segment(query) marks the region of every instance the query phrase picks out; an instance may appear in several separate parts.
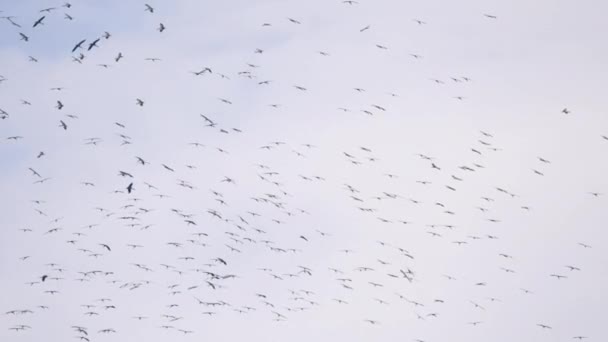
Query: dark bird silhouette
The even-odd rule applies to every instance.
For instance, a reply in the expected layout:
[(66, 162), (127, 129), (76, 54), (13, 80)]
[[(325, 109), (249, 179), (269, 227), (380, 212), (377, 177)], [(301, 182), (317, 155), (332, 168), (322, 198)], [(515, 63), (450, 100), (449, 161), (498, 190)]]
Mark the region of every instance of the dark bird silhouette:
[(45, 18), (45, 16), (43, 16), (37, 20), (33, 25), (33, 29), (34, 28), (40, 25), (43, 25), (43, 21)]
[(96, 39), (88, 45), (87, 51), (89, 51), (94, 47), (98, 47), (97, 43), (99, 42), (101, 38), (98, 38)]
[(76, 51), (76, 50), (81, 48), (82, 46), (86, 41), (86, 39), (82, 39), (84, 40), (79, 41), (73, 48), (71, 51), (72, 53)]

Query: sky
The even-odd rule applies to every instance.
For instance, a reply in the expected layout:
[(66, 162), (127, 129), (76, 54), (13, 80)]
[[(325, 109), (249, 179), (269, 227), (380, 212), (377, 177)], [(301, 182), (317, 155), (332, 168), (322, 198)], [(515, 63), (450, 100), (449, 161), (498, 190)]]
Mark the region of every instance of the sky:
[[(589, 341), (606, 341), (604, 312), (608, 282), (605, 223), (608, 218), (608, 121), (603, 84), (607, 76), (608, 49), (601, 39), (608, 26), (604, 17), (608, 4), (600, 1), (420, 1), (358, 0), (352, 4), (339, 1), (303, 0), (150, 1), (146, 2), (110, 0), (106, 1), (20, 1), (0, 0), (0, 16), (13, 16), (14, 25), (3, 17), (0, 24), (0, 144), (0, 341), (79, 340), (170, 340), (335, 341), (571, 341), (577, 336)], [(84, 38), (83, 48), (70, 52)], [(42, 25), (31, 26), (44, 15)]]

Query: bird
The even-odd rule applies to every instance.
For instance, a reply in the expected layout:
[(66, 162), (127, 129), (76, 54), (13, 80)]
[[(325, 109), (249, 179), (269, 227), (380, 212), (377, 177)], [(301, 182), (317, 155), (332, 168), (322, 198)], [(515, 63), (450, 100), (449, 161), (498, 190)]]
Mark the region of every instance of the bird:
[(6, 19), (11, 25), (12, 25), (16, 27), (21, 28), (21, 25), (17, 23), (13, 20), (16, 17), (12, 16), (4, 16), (0, 18)]
[(94, 47), (98, 47), (97, 43), (99, 42), (101, 38), (98, 38), (96, 39), (90, 43), (87, 49), (87, 51), (89, 51)]
[(567, 276), (556, 274), (550, 274), (550, 276), (556, 278), (558, 280), (562, 279), (566, 279), (567, 277)]
[(73, 49), (71, 51), (73, 54), (78, 48), (79, 50), (86, 41), (86, 39), (84, 39), (80, 41), (73, 47)]
[(41, 17), (37, 20), (35, 22), (32, 27), (34, 28), (40, 25), (43, 25), (43, 20), (44, 20), (46, 16), (43, 16)]
[(538, 157), (539, 161), (540, 161), (544, 163), (548, 164), (552, 163), (550, 161), (545, 159), (541, 157)]

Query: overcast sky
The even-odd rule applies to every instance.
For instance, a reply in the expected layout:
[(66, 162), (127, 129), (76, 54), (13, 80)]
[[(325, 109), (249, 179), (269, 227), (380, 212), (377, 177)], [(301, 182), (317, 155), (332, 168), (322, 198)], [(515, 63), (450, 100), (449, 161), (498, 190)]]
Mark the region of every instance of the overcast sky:
[[(241, 340), (262, 341), (571, 341), (578, 336), (604, 342), (608, 280), (608, 236), (605, 225), (608, 215), (608, 121), (605, 89), (608, 49), (603, 41), (608, 4), (601, 1), (464, 1), (302, 0), (148, 1), (154, 12), (138, 1), (69, 1), (0, 1), (0, 15), (15, 18), (0, 20), (0, 259), (0, 341), (78, 340), (79, 335), (93, 341)], [(87, 336), (71, 327), (86, 327)]]

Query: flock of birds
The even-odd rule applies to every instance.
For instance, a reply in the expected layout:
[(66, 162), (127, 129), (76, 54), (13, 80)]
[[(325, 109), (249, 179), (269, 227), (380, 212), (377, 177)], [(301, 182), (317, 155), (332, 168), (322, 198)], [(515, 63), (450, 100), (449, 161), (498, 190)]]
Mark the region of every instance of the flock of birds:
[[(486, 182), (485, 193), (471, 193), (466, 184), (480, 180), (505, 148), (494, 131), (483, 129), (471, 137), (469, 146), (443, 146), (463, 149), (469, 157), (458, 164), (423, 152), (397, 157), (425, 171), (422, 178), (408, 178), (408, 171), (386, 168), (390, 156), (370, 144), (344, 149), (320, 145), (311, 131), (311, 141), (301, 142), (264, 136), (266, 143), (255, 145), (248, 120), (238, 121), (195, 109), (187, 114), (200, 133), (196, 137), (180, 132), (170, 139), (163, 132), (149, 131), (128, 115), (93, 118), (73, 109), (80, 100), (70, 93), (85, 86), (56, 84), (38, 98), (1, 98), (2, 152), (24, 154), (16, 163), (27, 163), (19, 185), (30, 198), (15, 200), (15, 206), (29, 213), (18, 227), (3, 225), (1, 229), (19, 231), (15, 242), (0, 241), (11, 276), (2, 275), (3, 283), (11, 283), (10, 300), (0, 300), (0, 324), (10, 341), (26, 340), (38, 330), (49, 339), (70, 334), (79, 341), (103, 341), (104, 335), (133, 336), (135, 330), (160, 331), (170, 339), (204, 337), (209, 323), (223, 317), (237, 327), (245, 320), (258, 319), (279, 325), (298, 324), (302, 316), (329, 309), (325, 324), (341, 320), (334, 312), (345, 310), (357, 318), (347, 323), (355, 329), (384, 329), (384, 308), (397, 307), (399, 316), (412, 318), (405, 326), (425, 324), (426, 329), (441, 329), (431, 323), (443, 318), (472, 330), (488, 324), (507, 296), (534, 297), (537, 290), (516, 281), (509, 283), (509, 296), (493, 287), (482, 267), (470, 266), (469, 276), (428, 266), (428, 253), (447, 253), (456, 260), (466, 250), (482, 246), (479, 258), (501, 272), (492, 279), (517, 279), (522, 262), (505, 247), (492, 247), (510, 235), (509, 218), (495, 208), (503, 206), (525, 215), (539, 215), (521, 190)], [(0, 13), (2, 30), (27, 52), (41, 31), (52, 30), (61, 22), (87, 21), (74, 13), (80, 4), (67, 2), (32, 13)], [(118, 68), (136, 53), (107, 50), (106, 44), (121, 35), (111, 30), (110, 20), (108, 31), (61, 44), (70, 46), (60, 53), (72, 69), (89, 67), (95, 74)], [(197, 81), (272, 87), (281, 82), (263, 77), (264, 58), (273, 49), (259, 47), (251, 52), (258, 62), (246, 64), (244, 70), (221, 70), (212, 65), (176, 71)], [(390, 103), (401, 94), (385, 91), (384, 98), (360, 109), (342, 105), (331, 112), (377, 121), (396, 108)], [(538, 275), (555, 282), (551, 287), (574, 281), (585, 271), (584, 263), (560, 264)], [(164, 6), (142, 3), (137, 14), (156, 23), (146, 30), (163, 37), (173, 28), (164, 16)], [(599, 340), (583, 331), (571, 331), (541, 319), (524, 323), (543, 332), (557, 332), (549, 340)], [(41, 142), (20, 119), (35, 113), (55, 122), (49, 141)], [(144, 113), (159, 100), (158, 96), (137, 96), (116, 111)], [(578, 261), (603, 248), (588, 241), (573, 241), (571, 258)], [(528, 174), (543, 178), (555, 167), (553, 157), (537, 156)], [(431, 84), (463, 87), (476, 81), (471, 75), (425, 79)], [(260, 21), (259, 29), (272, 30), (282, 25), (308, 25), (303, 19), (288, 17), (272, 22)], [(19, 76), (5, 64), (0, 71), (0, 93), (10, 88)], [(481, 295), (465, 298), (443, 297), (441, 287), (462, 287)], [(226, 112), (238, 101), (227, 95), (214, 100)], [(603, 200), (602, 190), (584, 189), (580, 193), (594, 202)], [(289, 103), (266, 103), (264, 111), (289, 111)], [(166, 57), (141, 57), (151, 69), (166, 62)], [(337, 177), (326, 164), (339, 163), (348, 175)], [(363, 36), (375, 28), (365, 22), (352, 31)], [(501, 19), (494, 14), (478, 13), (488, 26)], [(183, 139), (167, 150), (151, 148), (166, 141)], [(291, 83), (289, 91), (310, 93), (308, 86)], [(365, 96), (369, 89), (353, 86), (351, 96)], [(568, 108), (556, 108), (555, 116), (577, 115)], [(351, 221), (359, 221), (365, 228), (349, 234)], [(410, 341), (430, 342), (421, 329)], [(58, 155), (71, 160), (73, 166), (57, 166)], [(363, 1), (338, 1), (345, 7), (363, 6)], [(27, 55), (29, 63), (45, 63), (42, 56)], [(410, 24), (421, 28), (432, 23), (416, 18)], [(457, 105), (469, 97), (456, 94), (451, 100)], [(316, 51), (321, 58), (334, 58), (330, 51)], [(385, 51), (391, 47), (380, 43), (369, 48)], [(484, 226), (483, 232), (467, 230), (472, 224)], [(411, 52), (412, 61), (424, 60), (426, 56)], [(87, 86), (94, 93), (104, 92), (93, 83)], [(385, 185), (381, 190), (368, 185), (376, 181)], [(85, 132), (82, 121), (96, 122)], [(601, 135), (597, 144), (608, 143), (608, 136)], [(47, 327), (36, 317), (57, 323)], [(68, 158), (62, 144), (72, 145)], [(62, 177), (64, 171), (81, 179)], [(95, 55), (106, 49), (103, 61)], [(41, 124), (36, 120), (29, 122), (39, 130)], [(151, 77), (146, 82), (152, 87), (157, 80)], [(368, 240), (347, 242), (365, 235)], [(322, 154), (330, 155), (331, 162), (323, 161)], [(332, 209), (333, 198), (341, 205)], [(5, 307), (21, 301), (23, 306)], [(331, 132), (338, 140), (341, 132)]]

